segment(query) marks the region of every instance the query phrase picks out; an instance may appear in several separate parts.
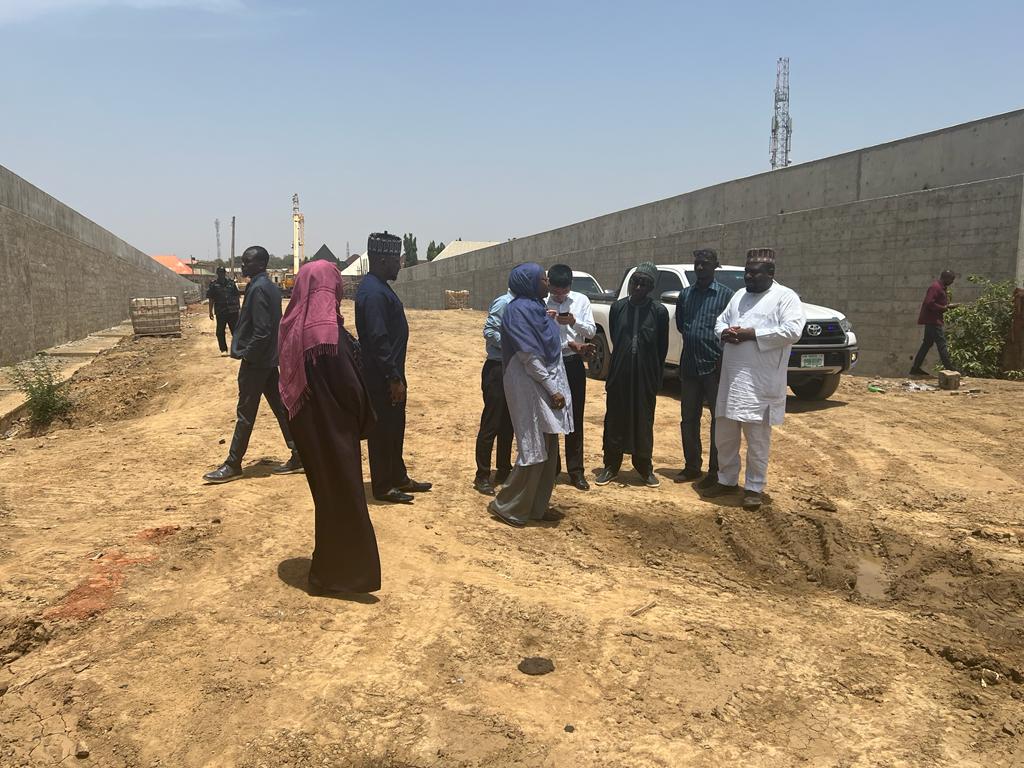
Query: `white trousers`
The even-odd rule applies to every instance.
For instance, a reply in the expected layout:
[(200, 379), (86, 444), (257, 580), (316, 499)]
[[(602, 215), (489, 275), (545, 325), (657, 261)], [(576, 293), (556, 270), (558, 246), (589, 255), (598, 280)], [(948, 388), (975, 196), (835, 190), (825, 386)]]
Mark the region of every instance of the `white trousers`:
[(716, 444), (719, 462), (718, 482), (723, 485), (738, 485), (741, 465), (739, 453), (740, 449), (741, 431), (747, 442), (745, 483), (744, 488), (749, 491), (762, 492), (766, 483), (772, 428), (767, 411), (762, 422), (741, 422), (719, 415), (716, 419)]

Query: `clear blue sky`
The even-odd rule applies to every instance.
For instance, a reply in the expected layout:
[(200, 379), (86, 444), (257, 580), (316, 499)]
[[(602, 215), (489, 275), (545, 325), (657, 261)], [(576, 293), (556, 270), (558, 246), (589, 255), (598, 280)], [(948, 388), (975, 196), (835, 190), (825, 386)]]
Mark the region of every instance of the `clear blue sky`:
[(238, 249), (259, 242), (278, 255), (291, 250), (291, 195), (298, 191), (306, 218), (307, 254), (326, 241), (341, 256), (348, 240), (360, 252), (371, 230), (416, 233), (422, 258), (429, 239), (505, 240), (768, 169), (768, 145), (776, 57), (790, 56), (795, 162), (805, 161), (1022, 107), (1024, 2), (606, 2), (462, 1), (448, 2), (209, 0), (0, 0), (0, 64), (5, 75), (0, 138), (0, 163), (145, 251), (208, 258), (215, 254), (213, 220), (238, 216)]

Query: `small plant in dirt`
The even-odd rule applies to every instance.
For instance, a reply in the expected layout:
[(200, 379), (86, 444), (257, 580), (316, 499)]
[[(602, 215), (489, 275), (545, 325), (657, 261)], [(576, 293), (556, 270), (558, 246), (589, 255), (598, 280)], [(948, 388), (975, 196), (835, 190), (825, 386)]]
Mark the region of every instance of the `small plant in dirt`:
[(970, 275), (967, 279), (981, 288), (981, 294), (977, 300), (948, 311), (946, 315), (946, 329), (950, 356), (956, 368), (966, 375), (977, 377), (1019, 379), (1024, 377), (1023, 371), (1004, 371), (1002, 365), (1004, 351), (1009, 338), (1013, 319), (1013, 301), (1014, 285), (1012, 281), (994, 282), (982, 276)]
[(58, 366), (44, 355), (38, 355), (30, 360), (15, 366), (11, 374), (13, 384), (26, 396), (30, 423), (33, 430), (38, 430), (47, 427), (56, 419), (66, 417), (72, 409), (72, 402), (62, 390), (58, 378)]

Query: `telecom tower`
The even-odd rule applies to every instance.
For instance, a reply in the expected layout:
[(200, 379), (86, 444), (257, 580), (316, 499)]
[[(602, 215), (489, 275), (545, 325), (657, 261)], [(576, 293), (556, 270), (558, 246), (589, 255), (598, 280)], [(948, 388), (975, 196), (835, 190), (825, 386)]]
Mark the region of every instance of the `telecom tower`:
[(219, 219), (215, 219), (215, 230), (216, 236), (217, 258), (218, 262), (220, 261), (221, 257), (220, 225)]
[(293, 274), (297, 275), (304, 256), (304, 215), (300, 212), (299, 203), (299, 197), (297, 193), (292, 197), (293, 207)]
[(789, 57), (777, 59), (777, 75), (774, 96), (774, 112), (772, 122), (770, 146), (770, 154), (771, 166), (773, 170), (786, 167), (791, 163), (790, 155), (792, 132), (792, 122), (789, 111)]

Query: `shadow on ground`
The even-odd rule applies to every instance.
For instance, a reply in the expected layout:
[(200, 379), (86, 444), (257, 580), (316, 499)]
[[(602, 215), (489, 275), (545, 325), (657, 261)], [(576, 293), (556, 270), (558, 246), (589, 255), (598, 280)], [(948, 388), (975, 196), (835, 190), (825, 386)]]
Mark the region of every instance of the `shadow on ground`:
[(312, 560), (308, 557), (296, 557), (281, 561), (278, 566), (278, 576), (282, 582), (294, 588), (307, 593), (312, 597), (316, 597), (367, 604), (373, 604), (379, 602), (379, 598), (371, 594), (355, 593), (341, 593), (337, 592), (311, 593), (309, 583), (309, 574)]

